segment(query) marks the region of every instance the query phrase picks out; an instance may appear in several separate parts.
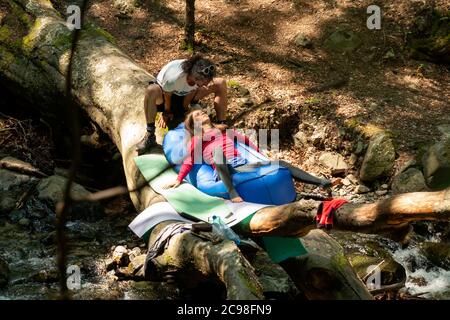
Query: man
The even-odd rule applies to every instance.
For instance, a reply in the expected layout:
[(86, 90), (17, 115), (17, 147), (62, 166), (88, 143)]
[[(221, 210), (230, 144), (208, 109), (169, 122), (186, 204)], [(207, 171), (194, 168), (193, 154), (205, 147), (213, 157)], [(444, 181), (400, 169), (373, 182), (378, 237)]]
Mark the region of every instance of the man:
[(216, 74), (216, 69), (213, 63), (209, 60), (204, 58), (199, 55), (195, 55), (188, 59), (183, 59), (171, 61), (161, 69), (157, 76), (156, 82), (152, 81), (145, 91), (144, 107), (147, 124), (147, 131), (143, 139), (137, 144), (136, 148), (139, 154), (145, 153), (156, 144), (155, 127), (155, 120), (157, 111), (163, 113), (158, 124), (161, 127), (167, 127), (171, 129), (175, 127), (184, 120), (185, 113), (189, 110), (189, 106), (195, 104), (201, 99), (213, 93), (215, 94), (214, 102), (214, 106), (218, 123), (225, 124), (227, 113), (227, 88), (225, 80), (221, 78), (214, 78)]

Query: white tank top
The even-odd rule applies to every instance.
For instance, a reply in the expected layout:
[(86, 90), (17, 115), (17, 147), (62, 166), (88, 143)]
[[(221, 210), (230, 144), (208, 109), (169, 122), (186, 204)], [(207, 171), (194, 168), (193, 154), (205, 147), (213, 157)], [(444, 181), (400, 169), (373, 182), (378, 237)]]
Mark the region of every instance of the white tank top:
[(163, 91), (167, 92), (171, 92), (179, 96), (185, 96), (190, 92), (197, 89), (198, 87), (197, 85), (191, 86), (187, 83), (187, 73), (184, 72), (181, 66), (185, 59), (181, 59), (177, 60), (174, 60), (170, 62), (161, 69), (157, 76), (157, 83), (162, 87)]

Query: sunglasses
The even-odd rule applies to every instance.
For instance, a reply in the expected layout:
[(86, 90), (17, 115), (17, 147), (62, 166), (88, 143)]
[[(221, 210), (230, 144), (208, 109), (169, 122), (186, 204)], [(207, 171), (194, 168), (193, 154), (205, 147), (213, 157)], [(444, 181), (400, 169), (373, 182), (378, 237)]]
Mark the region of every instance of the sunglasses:
[(215, 70), (215, 66), (213, 65), (209, 65), (209, 66), (204, 68), (198, 71), (201, 73), (205, 75), (206, 76), (210, 76)]

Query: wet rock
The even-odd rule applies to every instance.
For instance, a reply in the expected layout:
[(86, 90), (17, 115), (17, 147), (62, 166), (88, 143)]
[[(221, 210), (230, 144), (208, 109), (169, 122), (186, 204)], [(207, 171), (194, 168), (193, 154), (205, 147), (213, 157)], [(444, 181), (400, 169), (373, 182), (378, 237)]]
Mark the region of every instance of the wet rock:
[(355, 33), (351, 31), (338, 30), (334, 32), (325, 40), (324, 45), (328, 50), (339, 52), (351, 52), (357, 49), (362, 43), (362, 41), (359, 36)]
[(16, 207), (16, 203), (23, 194), (36, 183), (37, 183), (37, 179), (27, 175), (21, 174), (8, 170), (0, 168), (0, 214), (8, 213)]
[(421, 251), (431, 262), (437, 266), (450, 271), (450, 243), (444, 243), (426, 242), (420, 245)]
[(414, 168), (410, 168), (405, 171), (401, 173), (394, 177), (392, 184), (392, 190), (394, 194), (402, 193), (423, 191), (427, 190), (427, 188), (424, 177), (421, 171)]
[(370, 272), (377, 266), (380, 273), (380, 285), (389, 285), (404, 282), (406, 279), (406, 272), (403, 266), (397, 262), (391, 257), (383, 257), (385, 258), (363, 255), (356, 253), (347, 253), (346, 256), (349, 260), (354, 269), (360, 278), (367, 281), (369, 277), (374, 273)]
[(129, 253), (129, 257), (130, 261), (133, 261), (134, 258), (141, 255), (141, 249), (138, 247), (134, 247)]
[(381, 285), (387, 285), (399, 283), (406, 281), (406, 272), (403, 266), (396, 262), (387, 248), (391, 245), (391, 241), (380, 237), (376, 235), (369, 235), (350, 232), (332, 231), (331, 236), (338, 241), (344, 249), (345, 255), (347, 257), (360, 278), (364, 280), (368, 279), (367, 275), (374, 267), (368, 268), (371, 266), (379, 266)]
[(114, 270), (115, 269), (117, 265), (115, 260), (111, 258), (109, 258), (104, 261), (105, 263), (105, 269), (108, 271)]
[(323, 165), (329, 169), (330, 169), (331, 173), (333, 176), (341, 174), (348, 170), (348, 166), (345, 161), (343, 157), (341, 155), (329, 152), (325, 152), (320, 156), (319, 160)]
[[(133, 256), (130, 255), (130, 262), (128, 265), (128, 270), (129, 274), (135, 277), (138, 273), (143, 267), (146, 259), (146, 254), (139, 254), (141, 255)], [(143, 272), (142, 271), (141, 275), (144, 276)]]
[(391, 171), (394, 165), (395, 157), (395, 151), (393, 143), (388, 134), (384, 132), (380, 132), (371, 138), (370, 142), (363, 161), (360, 171), (360, 179), (365, 182), (370, 182), (375, 180), (380, 177), (390, 174)]
[(0, 288), (5, 287), (8, 283), (10, 272), (8, 265), (0, 256)]
[(425, 181), (430, 188), (434, 190), (444, 189), (450, 186), (450, 138), (446, 138), (441, 141), (437, 143), (430, 147), (426, 154), (423, 156), (422, 161), (424, 172)]
[[(38, 199), (45, 201), (50, 201), (55, 207), (58, 202), (63, 200), (64, 191), (67, 180), (65, 177), (54, 175), (40, 181), (36, 188), (38, 193)], [(73, 204), (70, 215), (70, 219), (88, 219), (88, 220), (101, 217), (103, 214), (104, 210), (101, 204), (94, 202), (85, 202), (81, 201)], [(84, 187), (76, 183), (73, 183), (71, 191), (71, 195), (73, 199), (81, 199), (91, 194)]]
[[(63, 198), (66, 182), (67, 184), (67, 180), (65, 177), (54, 175), (40, 181), (37, 187), (38, 194), (38, 198), (44, 200), (50, 200), (56, 205), (58, 202), (63, 200)], [(73, 183), (71, 192), (71, 196), (75, 199), (84, 197), (90, 194), (86, 189), (77, 183)]]
[(127, 266), (129, 262), (129, 258), (128, 251), (124, 246), (116, 246), (112, 255), (112, 259), (115, 261), (118, 266)]
[(179, 291), (174, 285), (163, 282), (139, 281), (129, 281), (129, 290), (127, 293), (127, 298), (135, 300), (163, 300), (161, 299), (168, 300), (179, 299)]

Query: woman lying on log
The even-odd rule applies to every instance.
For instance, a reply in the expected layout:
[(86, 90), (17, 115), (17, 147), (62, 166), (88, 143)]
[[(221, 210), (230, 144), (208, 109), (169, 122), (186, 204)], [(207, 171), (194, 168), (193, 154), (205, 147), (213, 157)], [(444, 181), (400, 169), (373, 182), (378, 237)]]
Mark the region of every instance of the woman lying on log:
[[(238, 172), (249, 172), (258, 167), (274, 163), (273, 161), (266, 161), (254, 163), (247, 163), (246, 158), (241, 155), (234, 145), (235, 140), (243, 143), (259, 152), (258, 147), (253, 144), (248, 137), (239, 133), (235, 130), (225, 130), (225, 127), (213, 124), (207, 114), (201, 110), (194, 110), (187, 114), (184, 124), (191, 138), (189, 145), (189, 154), (185, 159), (178, 175), (177, 180), (172, 183), (165, 186), (167, 188), (178, 187), (191, 170), (195, 162), (195, 150), (201, 150), (203, 160), (214, 168), (214, 178), (217, 182), (220, 179), (224, 184), (232, 202), (242, 202), (243, 200), (236, 190), (232, 182), (231, 175)], [(288, 169), (294, 179), (303, 182), (320, 186), (324, 188), (328, 188), (332, 186), (332, 181), (318, 178), (282, 160), (278, 160), (278, 164)]]

